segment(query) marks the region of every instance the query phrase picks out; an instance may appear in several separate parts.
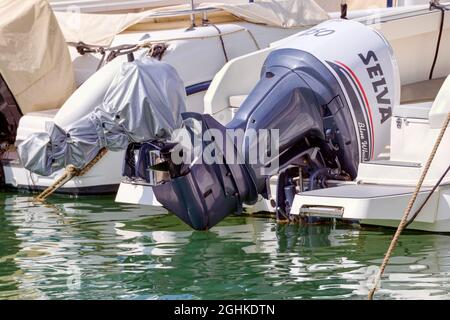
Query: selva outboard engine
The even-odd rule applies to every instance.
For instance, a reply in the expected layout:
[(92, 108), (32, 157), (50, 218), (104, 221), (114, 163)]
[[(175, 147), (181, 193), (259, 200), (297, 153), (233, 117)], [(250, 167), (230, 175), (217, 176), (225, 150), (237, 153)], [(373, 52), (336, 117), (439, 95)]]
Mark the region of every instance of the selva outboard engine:
[[(272, 199), (279, 219), (289, 219), (288, 213), (296, 192), (327, 187), (328, 180), (352, 180), (357, 176), (358, 163), (374, 159), (384, 151), (389, 140), (390, 130), (389, 120), (393, 106), (399, 103), (400, 89), (398, 70), (390, 45), (378, 32), (357, 22), (345, 20), (331, 20), (274, 44), (276, 48), (269, 54), (262, 68), (260, 80), (243, 103), (232, 121), (223, 127), (212, 116), (192, 113), (183, 114), (184, 126), (170, 143), (139, 145), (138, 163), (134, 164), (134, 153), (130, 151), (125, 167), (126, 175), (139, 177), (150, 183), (152, 170), (161, 173), (153, 188), (157, 200), (193, 228), (199, 230), (205, 230), (211, 228), (229, 214), (240, 212), (244, 204), (254, 204), (260, 195)], [(270, 178), (277, 175), (278, 179), (277, 191), (275, 196), (270, 193)]]

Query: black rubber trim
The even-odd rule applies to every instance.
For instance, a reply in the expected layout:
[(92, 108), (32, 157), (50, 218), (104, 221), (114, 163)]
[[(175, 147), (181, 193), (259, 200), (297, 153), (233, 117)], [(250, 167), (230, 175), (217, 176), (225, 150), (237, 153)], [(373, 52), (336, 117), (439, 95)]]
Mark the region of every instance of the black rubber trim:
[(441, 11), (441, 18), (439, 34), (435, 52), (434, 60), (433, 61), (429, 76), (429, 80), (433, 79), (433, 76), (439, 53), (441, 42), (445, 18), (446, 7), (441, 5), (438, 5), (432, 2), (430, 2), (430, 10), (437, 9)]

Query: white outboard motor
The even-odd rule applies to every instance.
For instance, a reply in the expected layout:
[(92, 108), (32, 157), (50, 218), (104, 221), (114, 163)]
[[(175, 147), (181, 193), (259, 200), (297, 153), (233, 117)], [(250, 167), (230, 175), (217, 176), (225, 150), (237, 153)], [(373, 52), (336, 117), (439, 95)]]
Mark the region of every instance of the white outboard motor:
[[(351, 180), (356, 178), (358, 163), (376, 158), (385, 148), (389, 141), (390, 119), (393, 106), (399, 103), (400, 89), (398, 69), (390, 45), (378, 32), (357, 22), (345, 20), (332, 20), (278, 42), (275, 49), (267, 58), (262, 69), (260, 80), (244, 102), (233, 120), (224, 127), (210, 116), (191, 113), (183, 114), (185, 129), (193, 142), (203, 136), (202, 149), (209, 152), (196, 155), (193, 163), (174, 163), (179, 149), (172, 144), (139, 146), (141, 157), (131, 170), (124, 170), (128, 177), (147, 180), (149, 170), (166, 171), (165, 178), (153, 185), (153, 190), (159, 202), (195, 229), (204, 230), (212, 227), (228, 215), (240, 211), (243, 204), (254, 204), (259, 194), (271, 199), (269, 184), (270, 175), (279, 174), (276, 201), (278, 219), (288, 219), (295, 192), (327, 187), (327, 180)], [(276, 139), (275, 144), (250, 138), (254, 133), (262, 130), (273, 132)], [(264, 161), (249, 161), (255, 153), (267, 155)], [(229, 130), (242, 132), (241, 139), (230, 138)], [(238, 152), (243, 162), (229, 161), (237, 158), (228, 154)], [(211, 148), (215, 150), (216, 162), (210, 163)], [(155, 155), (159, 152), (159, 160), (155, 161)], [(150, 152), (154, 156), (150, 157), (143, 156)]]
[(389, 121), (394, 106), (399, 104), (401, 90), (400, 77), (396, 60), (392, 48), (385, 38), (375, 30), (354, 21), (344, 20), (331, 20), (306, 31), (280, 41), (274, 45), (279, 49), (292, 49), (311, 54), (324, 67), (328, 69), (338, 83), (350, 108), (353, 124), (357, 132), (360, 161), (366, 161), (376, 158), (379, 154), (384, 152), (390, 136)]

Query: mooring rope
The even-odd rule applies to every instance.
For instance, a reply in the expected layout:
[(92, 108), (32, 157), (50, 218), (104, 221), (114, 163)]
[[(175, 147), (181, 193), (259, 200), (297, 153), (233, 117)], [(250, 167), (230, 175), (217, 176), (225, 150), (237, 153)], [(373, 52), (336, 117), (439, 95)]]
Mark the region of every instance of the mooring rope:
[[(113, 47), (104, 47), (102, 46), (85, 44), (84, 42), (67, 42), (68, 45), (75, 47), (80, 55), (83, 55), (87, 53), (92, 53), (101, 54), (101, 58), (99, 63), (96, 69), (97, 71), (103, 66), (105, 62), (108, 63), (110, 62), (118, 56), (130, 54), (142, 49), (147, 48), (148, 50), (148, 56), (161, 60), (163, 55), (167, 48), (167, 44), (160, 42), (147, 42), (149, 41), (138, 44), (129, 44), (121, 45)], [(106, 55), (107, 51), (110, 54)]]
[(434, 193), (436, 190), (441, 184), (444, 179), (450, 171), (450, 165), (449, 165), (446, 170), (441, 176), (437, 182), (433, 187), (428, 194), (428, 195), (421, 205), (416, 211), (406, 224), (405, 227), (406, 228), (411, 224), (413, 223), (416, 218), (421, 212), (431, 198)]
[[(226, 32), (222, 32), (218, 27), (213, 24), (206, 23), (206, 25), (212, 25), (218, 32), (219, 34), (198, 36), (186, 37), (169, 38), (156, 41), (149, 40), (136, 44), (128, 44), (111, 47), (107, 47), (96, 45), (85, 44), (84, 42), (67, 42), (67, 45), (75, 47), (80, 55), (83, 55), (87, 53), (92, 53), (101, 54), (101, 58), (96, 70), (99, 70), (105, 63), (108, 63), (118, 56), (134, 52), (145, 48), (149, 49), (148, 56), (161, 60), (168, 47), (167, 42), (190, 40), (201, 40), (211, 38), (219, 37), (221, 42), (226, 62), (229, 60), (225, 49), (224, 36), (232, 35), (238, 32), (246, 31), (259, 51), (260, 47), (255, 37), (249, 29), (243, 28)], [(107, 51), (110, 54), (106, 55)]]
[(48, 197), (64, 185), (73, 178), (77, 176), (82, 176), (86, 174), (94, 165), (100, 161), (107, 152), (107, 148), (102, 148), (99, 152), (86, 166), (81, 169), (76, 168), (74, 165), (68, 165), (65, 169), (65, 171), (62, 176), (57, 179), (48, 187), (35, 198), (37, 200), (41, 202), (45, 201)]
[(441, 130), (434, 145), (430, 155), (427, 161), (423, 171), (413, 193), (405, 210), (402, 218), (394, 236), (386, 253), (375, 280), (373, 286), (368, 295), (368, 299), (372, 300), (375, 293), (380, 282), (382, 276), (393, 252), (397, 244), (399, 238), (407, 223), (409, 215), (420, 191), (426, 176), (427, 175), (435, 156), (443, 138), (450, 122), (450, 112), (449, 112)]

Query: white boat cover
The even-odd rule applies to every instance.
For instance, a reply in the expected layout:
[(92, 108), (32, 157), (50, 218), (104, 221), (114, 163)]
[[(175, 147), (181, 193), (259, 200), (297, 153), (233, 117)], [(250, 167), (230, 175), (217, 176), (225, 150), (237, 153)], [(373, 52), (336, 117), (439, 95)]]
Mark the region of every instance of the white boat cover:
[[(247, 2), (240, 4), (220, 3), (202, 3), (197, 5), (196, 8), (218, 8), (239, 18), (250, 22), (264, 24), (270, 26), (285, 28), (291, 28), (315, 25), (329, 19), (329, 16), (325, 10), (313, 0), (259, 0), (252, 3)], [(91, 14), (71, 12), (55, 12), (67, 42), (82, 42), (95, 45), (109, 45), (113, 39), (114, 36), (143, 21), (155, 14), (163, 12), (172, 12), (190, 9), (188, 5), (167, 7), (154, 9), (137, 13), (115, 14)], [(333, 2), (340, 3), (340, 0), (326, 0)]]
[(360, 10), (364, 9), (383, 8), (387, 6), (387, 0), (344, 0), (346, 1), (340, 0), (315, 0), (316, 3), (323, 8), (326, 12), (336, 12), (340, 11), (340, 4), (344, 2), (348, 4), (348, 10)]
[(179, 128), (182, 122), (181, 113), (186, 111), (185, 101), (186, 97), (185, 86), (174, 68), (168, 64), (147, 57), (143, 59), (124, 63), (108, 89), (101, 105), (95, 108), (93, 112), (62, 129), (53, 123), (48, 126), (47, 132), (35, 133), (31, 135), (18, 146), (18, 153), (24, 168), (41, 175), (49, 175), (53, 172), (71, 164), (78, 168), (82, 168), (94, 158), (103, 147), (114, 151), (126, 149), (130, 142), (141, 142), (149, 140), (169, 139), (174, 129)]
[[(108, 12), (108, 13), (126, 10), (138, 10), (155, 8), (179, 5), (183, 5), (189, 2), (189, 0), (116, 0), (49, 0), (49, 2), (55, 11), (66, 11), (76, 6), (81, 12), (99, 12), (103, 13)], [(249, 2), (249, 0), (223, 0), (221, 1), (209, 0), (209, 2), (217, 2), (238, 3)], [(204, 0), (193, 0), (195, 5), (204, 2)], [(329, 1), (331, 0), (324, 0)]]
[(241, 4), (236, 5), (223, 3), (221, 4), (201, 4), (204, 6), (217, 7), (238, 17), (249, 22), (267, 24), (265, 25), (286, 28), (291, 28), (315, 25), (329, 19), (328, 13), (324, 10), (313, 0), (283, 0), (279, 1), (269, 0), (261, 0), (257, 2)]
[[(81, 12), (110, 12), (128, 10), (147, 8), (153, 8), (173, 6), (186, 4), (189, 0), (128, 0), (125, 2), (122, 0), (49, 0), (50, 3), (55, 11), (67, 11), (71, 8), (78, 7)], [(351, 10), (366, 9), (372, 7), (386, 7), (388, 1), (384, 0), (345, 0)], [(339, 11), (342, 0), (315, 0), (322, 8), (328, 12), (332, 12)], [(251, 1), (247, 0), (208, 0), (208, 2), (234, 4), (247, 3)], [(419, 0), (407, 0), (406, 3), (411, 5), (418, 4)], [(195, 5), (200, 4), (206, 0), (194, 0)], [(426, 3), (428, 1), (422, 1), (420, 4)]]
[(23, 114), (35, 111), (59, 108), (75, 89), (74, 73), (68, 49), (56, 19), (49, 4), (44, 0), (34, 0), (22, 1), (0, 0), (0, 72), (17, 102)]

